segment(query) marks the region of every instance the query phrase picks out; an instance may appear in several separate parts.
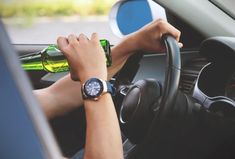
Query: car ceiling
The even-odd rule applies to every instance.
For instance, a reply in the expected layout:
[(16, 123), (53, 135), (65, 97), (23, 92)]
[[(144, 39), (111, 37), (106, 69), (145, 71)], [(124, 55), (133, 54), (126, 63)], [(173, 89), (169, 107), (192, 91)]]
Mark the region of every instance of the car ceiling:
[(169, 1), (163, 0), (153, 0), (155, 1), (174, 14), (192, 26), (200, 32), (206, 37), (217, 36), (235, 36), (235, 20), (230, 16), (218, 8), (218, 7), (208, 0), (167, 0)]

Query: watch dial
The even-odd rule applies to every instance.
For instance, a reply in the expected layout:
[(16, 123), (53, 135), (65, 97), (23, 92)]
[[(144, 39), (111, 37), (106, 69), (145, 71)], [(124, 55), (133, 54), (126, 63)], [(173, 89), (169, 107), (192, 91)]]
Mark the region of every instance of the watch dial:
[(98, 96), (96, 95), (100, 94), (101, 88), (102, 90), (100, 83), (96, 81), (93, 81), (89, 83), (85, 86), (86, 93), (90, 96)]

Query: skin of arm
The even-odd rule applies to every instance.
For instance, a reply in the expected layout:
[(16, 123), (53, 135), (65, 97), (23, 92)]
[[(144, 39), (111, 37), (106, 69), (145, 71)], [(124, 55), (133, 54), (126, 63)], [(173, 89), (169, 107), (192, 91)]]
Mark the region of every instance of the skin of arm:
[[(175, 28), (165, 21), (160, 19), (150, 23), (139, 30), (125, 37), (119, 44), (112, 48), (112, 58), (113, 62), (112, 66), (108, 68), (108, 80), (119, 71), (125, 63), (129, 56), (138, 51), (141, 50), (160, 52), (164, 50), (164, 48), (161, 43), (161, 36), (166, 33), (173, 35), (179, 43), (180, 35), (180, 31)], [(79, 106), (82, 105), (83, 101), (81, 97), (81, 93), (80, 89), (81, 87), (80, 82), (76, 82), (70, 79), (70, 75), (68, 75), (63, 78), (59, 80), (48, 88), (33, 91), (42, 107), (43, 110), (48, 118), (52, 118), (56, 116), (65, 114), (65, 113), (70, 111)], [(181, 43), (178, 44), (182, 47)]]
[[(85, 149), (84, 159), (122, 159), (123, 155), (121, 137), (119, 125), (114, 105), (110, 93), (106, 93), (100, 97), (98, 101), (90, 100), (84, 100), (84, 104), (86, 116), (87, 126)], [(57, 42), (58, 46), (63, 53), (66, 57), (68, 61), (70, 68), (70, 75), (72, 79), (76, 81), (78, 80), (82, 83), (84, 83), (89, 79), (95, 77), (103, 80), (107, 80), (107, 70), (105, 62), (105, 55), (103, 50), (99, 42), (98, 35), (94, 33), (90, 40), (82, 33), (78, 38), (72, 34), (67, 37), (69, 38), (62, 37), (58, 38)]]

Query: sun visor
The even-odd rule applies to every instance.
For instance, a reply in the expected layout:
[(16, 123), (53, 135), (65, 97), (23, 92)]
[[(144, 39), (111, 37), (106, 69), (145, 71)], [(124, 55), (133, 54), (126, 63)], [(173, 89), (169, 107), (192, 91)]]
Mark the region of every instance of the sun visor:
[(223, 62), (235, 65), (235, 38), (231, 37), (212, 37), (202, 42), (202, 44), (200, 48), (200, 54), (205, 57), (206, 57), (209, 62)]

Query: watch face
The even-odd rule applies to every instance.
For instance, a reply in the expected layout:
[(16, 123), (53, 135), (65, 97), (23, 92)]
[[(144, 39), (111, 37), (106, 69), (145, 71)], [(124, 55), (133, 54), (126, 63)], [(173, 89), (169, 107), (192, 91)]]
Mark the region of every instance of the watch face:
[(87, 97), (94, 98), (98, 97), (99, 96), (100, 96), (103, 91), (103, 87), (102, 83), (99, 79), (93, 78), (89, 80), (85, 83), (84, 88), (84, 93), (85, 93)]

